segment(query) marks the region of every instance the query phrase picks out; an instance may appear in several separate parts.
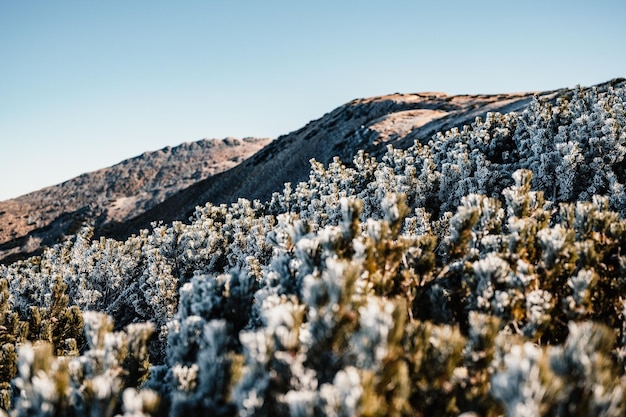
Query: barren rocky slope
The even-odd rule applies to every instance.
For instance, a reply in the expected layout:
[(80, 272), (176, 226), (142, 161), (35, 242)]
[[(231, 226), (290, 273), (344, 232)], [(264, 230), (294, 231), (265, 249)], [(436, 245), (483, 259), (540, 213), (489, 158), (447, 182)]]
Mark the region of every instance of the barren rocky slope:
[(62, 183), (13, 199), (0, 202), (0, 260), (5, 263), (35, 252), (42, 246), (50, 245), (71, 234), (88, 219), (95, 227), (100, 228), (112, 222), (124, 222), (162, 202), (180, 190), (218, 173), (228, 170), (267, 145), (272, 139), (247, 138), (243, 139), (226, 138), (222, 140), (207, 139), (146, 153), (113, 166), (82, 175)]

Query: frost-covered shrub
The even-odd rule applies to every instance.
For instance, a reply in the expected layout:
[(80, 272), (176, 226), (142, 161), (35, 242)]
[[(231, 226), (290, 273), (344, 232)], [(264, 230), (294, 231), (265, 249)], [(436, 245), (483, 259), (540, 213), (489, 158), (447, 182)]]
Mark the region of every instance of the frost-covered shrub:
[[(26, 343), (20, 346), (18, 354), (17, 375), (13, 382), (15, 396), (13, 400), (14, 408), (10, 415), (20, 416), (43, 415), (49, 416), (62, 415), (113, 416), (119, 412), (122, 396), (127, 397), (131, 394), (123, 394), (124, 390), (132, 390), (142, 397), (153, 395), (148, 392), (138, 391), (139, 386), (146, 379), (149, 372), (149, 363), (146, 346), (153, 327), (149, 324), (131, 325), (123, 332), (111, 332), (112, 326), (111, 318), (101, 313), (85, 312), (85, 334), (89, 347), (82, 355), (68, 356), (55, 356), (53, 345), (47, 342)], [(155, 409), (158, 398), (145, 399), (145, 406), (136, 406), (143, 410)], [(131, 410), (130, 398), (125, 398), (124, 409)]]
[(334, 160), (327, 166), (313, 160), (309, 180), (277, 190), (270, 201), (198, 206), (189, 223), (157, 224), (122, 242), (104, 238), (92, 242), (90, 228), (30, 259), (0, 269), (0, 407), (14, 415), (82, 415), (363, 416), (553, 415), (623, 415), (626, 366), (626, 258), (625, 89), (620, 85), (603, 90), (578, 88), (549, 103), (535, 100), (525, 112), (503, 115), (492, 113), (468, 126), (439, 133), (406, 149), (389, 148), (379, 160), (359, 151), (352, 161)]
[(604, 326), (589, 322), (581, 323), (570, 322), (569, 327), (569, 336), (562, 346), (541, 347), (528, 342), (506, 347), (507, 352), (495, 361), (497, 370), (492, 379), (492, 391), (495, 397), (503, 403), (509, 416), (532, 416), (543, 415), (566, 416), (574, 415), (597, 416), (622, 416), (626, 410), (626, 380), (623, 375), (615, 366), (611, 356), (611, 350), (614, 345), (614, 337), (610, 329)]

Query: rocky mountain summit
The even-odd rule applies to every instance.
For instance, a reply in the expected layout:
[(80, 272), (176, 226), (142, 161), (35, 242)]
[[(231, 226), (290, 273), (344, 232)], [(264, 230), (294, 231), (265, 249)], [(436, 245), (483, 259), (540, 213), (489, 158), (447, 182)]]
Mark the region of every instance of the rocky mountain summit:
[(49, 246), (76, 232), (84, 222), (89, 222), (99, 229), (113, 222), (122, 223), (166, 200), (178, 191), (218, 173), (228, 170), (270, 143), (272, 139), (250, 138), (240, 139), (226, 138), (221, 140), (206, 139), (142, 154), (113, 166), (84, 174), (60, 184), (42, 189), (14, 199), (0, 202), (0, 260), (5, 263), (37, 252), (41, 246)]

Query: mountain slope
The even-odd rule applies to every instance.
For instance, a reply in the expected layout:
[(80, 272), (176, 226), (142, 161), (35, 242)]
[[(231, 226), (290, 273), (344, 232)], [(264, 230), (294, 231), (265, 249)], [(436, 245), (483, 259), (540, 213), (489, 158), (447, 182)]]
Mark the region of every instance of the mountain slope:
[(123, 222), (167, 199), (178, 191), (206, 178), (231, 168), (270, 143), (270, 139), (247, 138), (243, 139), (226, 138), (222, 140), (202, 140), (143, 154), (110, 167), (87, 173), (58, 185), (53, 186), (10, 200), (0, 202), (0, 260), (5, 263), (37, 251), (42, 246), (49, 246), (65, 236), (73, 234), (84, 221), (92, 222), (95, 227), (102, 227), (111, 222)]
[(348, 167), (337, 159), (326, 165), (313, 163), (307, 180), (274, 194), (268, 204), (240, 199), (236, 204), (199, 207), (191, 221), (158, 226), (121, 241), (104, 238), (93, 240), (90, 228), (26, 261), (0, 267), (0, 407), (14, 415), (98, 415), (106, 407), (109, 415), (183, 416), (208, 414), (216, 416), (414, 416), (626, 415), (626, 314), (626, 257), (626, 79), (612, 85), (561, 91), (554, 100), (533, 100), (522, 113), (492, 113), (466, 127), (437, 133), (425, 144), (417, 142), (406, 149), (387, 148), (381, 158), (369, 158), (360, 151)]
[(267, 200), (287, 182), (296, 183), (308, 178), (311, 158), (326, 165), (335, 155), (345, 162), (351, 161), (358, 150), (363, 150), (373, 156), (380, 156), (385, 152), (387, 143), (397, 148), (407, 148), (416, 141), (428, 141), (434, 133), (470, 124), (478, 117), (490, 112), (503, 112), (519, 111), (527, 107), (535, 96), (544, 99), (553, 99), (560, 91), (549, 92), (490, 95), (470, 95), (450, 96), (443, 93), (397, 94), (354, 100), (311, 122), (301, 129), (280, 137), (249, 159), (232, 169), (194, 184), (151, 209), (126, 222), (116, 224), (112, 223), (103, 228), (96, 230), (96, 234), (122, 239), (147, 227), (154, 221), (187, 220), (197, 206), (210, 202), (217, 204), (235, 202), (239, 198)]
[[(441, 93), (397, 94), (354, 100), (309, 123), (302, 128), (272, 141), (248, 139), (243, 140), (205, 141), (165, 149), (126, 161), (113, 167), (80, 176), (65, 183), (13, 200), (0, 202), (0, 262), (7, 263), (34, 253), (74, 232), (85, 222), (91, 222), (95, 228), (95, 235), (123, 239), (156, 222), (187, 221), (197, 207), (209, 202), (216, 204), (236, 202), (238, 198), (266, 201), (287, 182), (295, 184), (308, 178), (311, 158), (325, 165), (337, 156), (348, 165), (359, 149), (375, 157), (383, 156), (389, 143), (398, 149), (406, 149), (416, 142), (427, 143), (435, 133), (474, 123), (475, 119), (491, 112), (519, 112), (528, 107), (534, 99), (553, 102), (560, 96), (571, 96), (572, 90), (562, 89), (553, 91), (490, 95), (467, 95), (451, 96)], [(603, 91), (621, 80), (613, 80), (594, 87)], [(153, 166), (147, 172), (144, 166)]]

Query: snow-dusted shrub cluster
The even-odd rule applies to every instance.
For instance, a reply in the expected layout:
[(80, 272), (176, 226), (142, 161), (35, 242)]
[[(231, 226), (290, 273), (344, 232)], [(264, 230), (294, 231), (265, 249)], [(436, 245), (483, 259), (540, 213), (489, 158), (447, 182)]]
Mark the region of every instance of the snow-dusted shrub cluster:
[(391, 148), (379, 162), (361, 151), (348, 167), (337, 159), (326, 167), (314, 161), (308, 182), (287, 186), (267, 203), (240, 201), (235, 204), (199, 207), (189, 224), (157, 225), (121, 243), (105, 238), (92, 242), (89, 228), (40, 256), (0, 269), (0, 405), (9, 415), (240, 416), (456, 416), (467, 411), (481, 415), (538, 416), (610, 416), (626, 414), (626, 242), (625, 154), (626, 136), (625, 89), (615, 88), (604, 91), (576, 89), (553, 105), (536, 102), (523, 114), (491, 114), (469, 127), (435, 135), (431, 141), (402, 151)]

